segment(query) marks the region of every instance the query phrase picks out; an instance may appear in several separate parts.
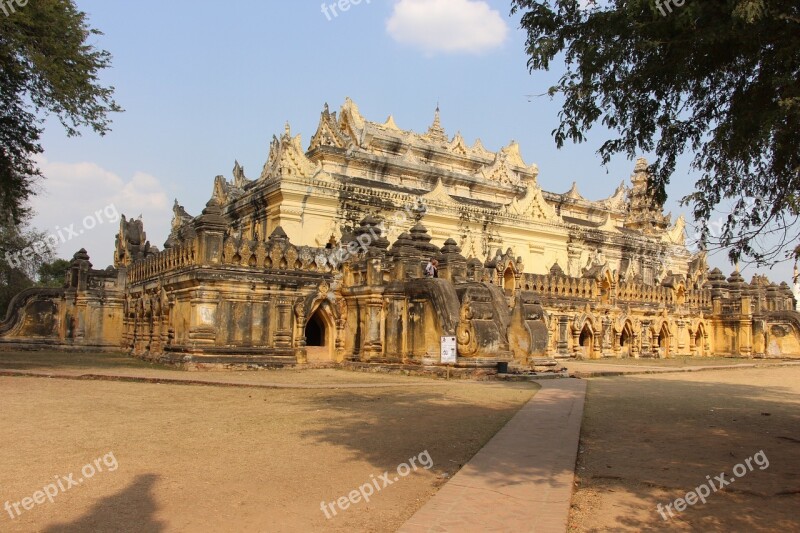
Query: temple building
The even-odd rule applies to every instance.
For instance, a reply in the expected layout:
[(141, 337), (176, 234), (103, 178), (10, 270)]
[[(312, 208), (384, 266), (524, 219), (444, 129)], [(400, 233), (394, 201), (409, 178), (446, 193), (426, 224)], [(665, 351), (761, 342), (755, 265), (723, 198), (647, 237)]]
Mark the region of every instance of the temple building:
[[(16, 297), (0, 327), (0, 346), (125, 350), (139, 357), (178, 364), (184, 367), (335, 364), (350, 362), (442, 366), (442, 337), (456, 337), (456, 366), (482, 368), (527, 368), (540, 358), (661, 357), (719, 355), (753, 357), (800, 356), (800, 317), (791, 288), (756, 275), (748, 284), (737, 270), (728, 276), (707, 266), (704, 253), (693, 254), (686, 248), (684, 218), (673, 221), (648, 193), (648, 164), (637, 160), (629, 183), (622, 182), (610, 197), (596, 202), (582, 197), (576, 184), (563, 194), (541, 190), (537, 166), (525, 162), (515, 141), (493, 153), (478, 140), (470, 147), (458, 133), (450, 137), (441, 124), (438, 110), (426, 133), (401, 130), (391, 116), (382, 124), (366, 120), (348, 98), (337, 114), (325, 106), (308, 148), (287, 127), (271, 144), (268, 158), (259, 176), (250, 180), (237, 162), (230, 178), (216, 176), (210, 200), (200, 214), (191, 215), (176, 200), (170, 234), (161, 251), (147, 241), (142, 220), (121, 219), (112, 268), (94, 270), (85, 249), (75, 255), (63, 289), (29, 289)], [(439, 261), (438, 278), (425, 278), (422, 269), (431, 258)]]

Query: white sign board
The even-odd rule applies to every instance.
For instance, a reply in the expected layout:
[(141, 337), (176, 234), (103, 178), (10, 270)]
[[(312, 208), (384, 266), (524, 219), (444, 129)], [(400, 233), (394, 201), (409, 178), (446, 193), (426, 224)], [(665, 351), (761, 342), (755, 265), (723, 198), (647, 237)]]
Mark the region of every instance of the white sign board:
[(441, 339), (441, 363), (451, 363), (455, 364), (457, 361), (457, 352), (456, 337), (442, 336)]

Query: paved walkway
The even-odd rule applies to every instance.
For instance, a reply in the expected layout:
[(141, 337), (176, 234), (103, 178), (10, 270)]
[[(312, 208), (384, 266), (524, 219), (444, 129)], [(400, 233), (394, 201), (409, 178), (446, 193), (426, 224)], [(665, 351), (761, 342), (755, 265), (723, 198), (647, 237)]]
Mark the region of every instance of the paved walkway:
[(586, 388), (586, 381), (574, 379), (541, 381), (542, 389), (445, 485), (399, 529), (400, 533), (442, 532), (499, 531), (550, 533), (566, 531), (574, 478), (574, 473)]

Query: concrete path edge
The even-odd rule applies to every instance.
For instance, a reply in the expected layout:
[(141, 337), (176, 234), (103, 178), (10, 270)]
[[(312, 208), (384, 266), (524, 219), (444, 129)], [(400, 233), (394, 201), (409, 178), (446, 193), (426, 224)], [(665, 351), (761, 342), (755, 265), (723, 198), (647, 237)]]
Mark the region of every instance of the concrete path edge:
[(541, 381), (541, 390), (444, 486), (397, 531), (403, 533), (485, 531), (525, 531), (541, 533), (562, 532), (567, 529), (587, 383), (577, 379)]

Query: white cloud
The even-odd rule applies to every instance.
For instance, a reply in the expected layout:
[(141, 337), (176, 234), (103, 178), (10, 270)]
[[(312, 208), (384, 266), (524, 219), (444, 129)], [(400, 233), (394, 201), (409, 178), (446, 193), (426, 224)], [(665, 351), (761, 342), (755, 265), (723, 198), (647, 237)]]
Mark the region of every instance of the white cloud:
[(31, 205), (36, 213), (31, 224), (36, 229), (50, 235), (61, 236), (55, 251), (58, 257), (68, 259), (80, 248), (85, 248), (89, 253), (95, 268), (103, 268), (113, 261), (114, 239), (119, 229), (119, 218), (123, 213), (129, 218), (143, 217), (149, 241), (160, 248), (167, 235), (171, 216), (171, 203), (164, 188), (156, 177), (139, 171), (127, 180), (92, 162), (73, 163), (51, 162), (40, 156), (36, 161), (45, 177), (39, 184), (38, 194), (32, 199)]
[(491, 8), (485, 1), (471, 0), (400, 0), (395, 4), (393, 13), (386, 25), (389, 34), (396, 42), (417, 47), (429, 54), (438, 52), (479, 54), (490, 50), (503, 44), (508, 34), (508, 26), (499, 12)]

